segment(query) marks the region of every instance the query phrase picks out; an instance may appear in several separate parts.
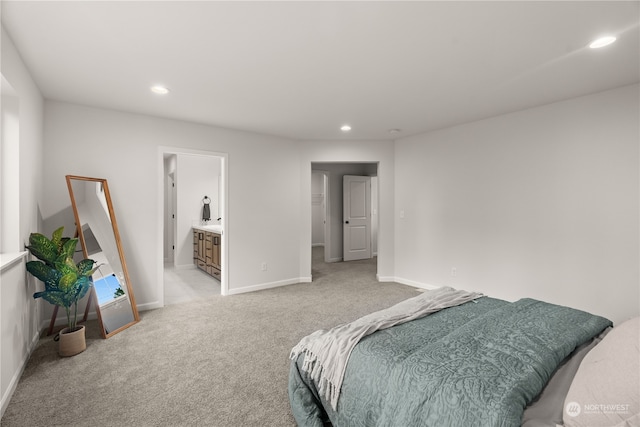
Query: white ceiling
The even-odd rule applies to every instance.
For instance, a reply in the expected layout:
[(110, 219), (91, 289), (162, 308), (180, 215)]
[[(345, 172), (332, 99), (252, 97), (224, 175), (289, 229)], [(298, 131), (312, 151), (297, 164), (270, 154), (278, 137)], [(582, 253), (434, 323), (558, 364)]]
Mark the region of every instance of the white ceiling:
[[(640, 1), (487, 2), (433, 1), (415, 2), (319, 2), (114, 1), (110, 2), (5, 1), (1, 3), (2, 22), (46, 99), (51, 99), (301, 139), (393, 139), (625, 85), (640, 81)], [(617, 35), (618, 41), (605, 49), (593, 50), (585, 46), (602, 33)], [(153, 84), (164, 84), (172, 91), (165, 97), (154, 95), (148, 88)], [(338, 128), (348, 122), (354, 129), (346, 135)], [(403, 130), (398, 135), (387, 132), (395, 127)]]

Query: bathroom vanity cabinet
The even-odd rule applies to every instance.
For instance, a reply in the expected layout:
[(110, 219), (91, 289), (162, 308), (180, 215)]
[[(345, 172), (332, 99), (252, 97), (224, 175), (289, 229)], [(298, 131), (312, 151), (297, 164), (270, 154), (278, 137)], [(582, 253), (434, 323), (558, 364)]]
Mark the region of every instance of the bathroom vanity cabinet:
[(220, 262), (221, 256), (221, 234), (194, 228), (193, 232), (194, 246), (194, 262), (197, 267), (219, 280), (220, 280), (221, 268)]

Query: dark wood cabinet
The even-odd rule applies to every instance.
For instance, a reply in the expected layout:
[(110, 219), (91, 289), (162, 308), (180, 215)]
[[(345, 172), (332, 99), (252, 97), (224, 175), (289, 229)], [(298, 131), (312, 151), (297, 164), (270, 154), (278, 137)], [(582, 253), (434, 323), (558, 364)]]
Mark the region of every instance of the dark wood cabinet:
[(221, 269), (221, 235), (212, 232), (212, 255), (211, 264), (213, 268), (218, 270), (218, 275)]
[(202, 270), (220, 280), (221, 268), (221, 235), (219, 234), (195, 229), (193, 232), (194, 240), (194, 263)]

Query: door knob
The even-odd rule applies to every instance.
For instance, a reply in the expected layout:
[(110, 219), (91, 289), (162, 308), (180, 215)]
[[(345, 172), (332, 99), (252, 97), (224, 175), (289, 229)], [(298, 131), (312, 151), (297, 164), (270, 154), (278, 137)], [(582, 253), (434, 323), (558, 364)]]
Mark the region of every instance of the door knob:
[(349, 221), (345, 221), (345, 224), (349, 224)]

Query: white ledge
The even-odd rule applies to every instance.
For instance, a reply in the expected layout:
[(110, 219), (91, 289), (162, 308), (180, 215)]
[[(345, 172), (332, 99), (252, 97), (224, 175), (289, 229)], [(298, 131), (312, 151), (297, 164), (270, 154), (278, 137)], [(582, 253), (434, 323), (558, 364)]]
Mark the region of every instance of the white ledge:
[(0, 271), (7, 269), (18, 262), (22, 259), (26, 257), (29, 251), (24, 251), (22, 252), (8, 253), (4, 253), (0, 254)]

